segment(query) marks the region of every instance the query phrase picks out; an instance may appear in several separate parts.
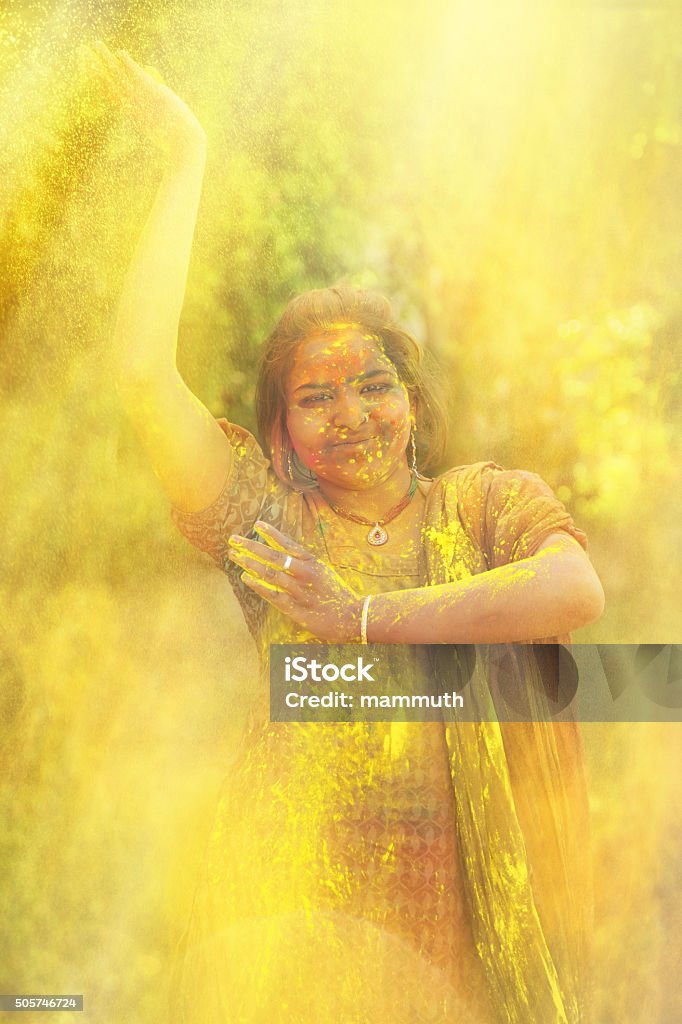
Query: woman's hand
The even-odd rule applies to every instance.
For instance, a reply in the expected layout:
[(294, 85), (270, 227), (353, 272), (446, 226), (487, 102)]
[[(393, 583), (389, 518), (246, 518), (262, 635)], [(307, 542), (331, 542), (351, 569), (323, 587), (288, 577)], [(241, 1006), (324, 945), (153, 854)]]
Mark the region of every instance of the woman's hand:
[(143, 68), (124, 50), (119, 50), (114, 54), (99, 40), (88, 52), (91, 56), (90, 64), (111, 101), (133, 124), (142, 137), (160, 149), (169, 157), (180, 159), (205, 149), (207, 136), (199, 121), (185, 103), (168, 87), (163, 83), (159, 74), (153, 67)]
[(254, 527), (266, 543), (256, 542), (237, 535), (230, 536), (230, 559), (245, 570), (241, 578), (253, 591), (321, 640), (342, 643), (358, 643), (361, 637), (362, 597), (352, 590), (330, 566), (321, 561), (290, 537), (268, 524), (258, 521)]

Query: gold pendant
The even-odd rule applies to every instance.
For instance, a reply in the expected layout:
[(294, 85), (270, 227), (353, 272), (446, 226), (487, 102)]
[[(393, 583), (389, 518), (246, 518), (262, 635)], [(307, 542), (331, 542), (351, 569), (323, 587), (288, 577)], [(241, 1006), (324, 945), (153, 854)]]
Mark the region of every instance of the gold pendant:
[(367, 536), (368, 543), (373, 546), (380, 546), (385, 544), (388, 539), (388, 533), (377, 523), (372, 527)]

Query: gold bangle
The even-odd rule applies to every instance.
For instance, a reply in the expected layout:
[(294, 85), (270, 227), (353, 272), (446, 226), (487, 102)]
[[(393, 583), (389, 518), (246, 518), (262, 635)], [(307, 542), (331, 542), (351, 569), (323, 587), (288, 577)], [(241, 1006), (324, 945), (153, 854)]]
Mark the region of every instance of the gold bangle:
[(363, 601), (361, 621), (361, 643), (365, 645), (368, 643), (367, 634), (367, 630), (368, 610), (372, 595), (367, 595)]

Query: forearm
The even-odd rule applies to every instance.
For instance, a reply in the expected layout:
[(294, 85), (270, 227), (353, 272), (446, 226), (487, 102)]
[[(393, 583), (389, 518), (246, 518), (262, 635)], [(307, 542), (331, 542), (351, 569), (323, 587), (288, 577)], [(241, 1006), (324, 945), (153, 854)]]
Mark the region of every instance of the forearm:
[(494, 569), (459, 582), (381, 594), (372, 597), (368, 618), (368, 641), (380, 643), (489, 643), (524, 642), (538, 638), (563, 634), (586, 624), (599, 616), (603, 607), (603, 595), (600, 584), (587, 559), (560, 547), (547, 549), (532, 557)]
[(205, 145), (198, 144), (167, 168), (138, 243), (122, 290), (115, 323), (113, 348), (117, 383), (122, 387), (158, 377), (159, 373), (168, 373), (174, 368), (179, 320), (184, 299), (191, 249), (200, 197), (206, 157)]

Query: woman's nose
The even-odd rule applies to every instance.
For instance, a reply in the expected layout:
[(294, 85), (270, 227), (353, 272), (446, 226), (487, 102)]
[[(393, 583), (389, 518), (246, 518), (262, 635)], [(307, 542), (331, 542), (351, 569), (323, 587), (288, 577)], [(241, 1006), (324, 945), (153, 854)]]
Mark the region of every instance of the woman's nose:
[(354, 430), (365, 422), (368, 418), (363, 400), (360, 396), (352, 394), (347, 394), (338, 396), (333, 413), (333, 417), (334, 425), (338, 427), (344, 427), (350, 430)]

